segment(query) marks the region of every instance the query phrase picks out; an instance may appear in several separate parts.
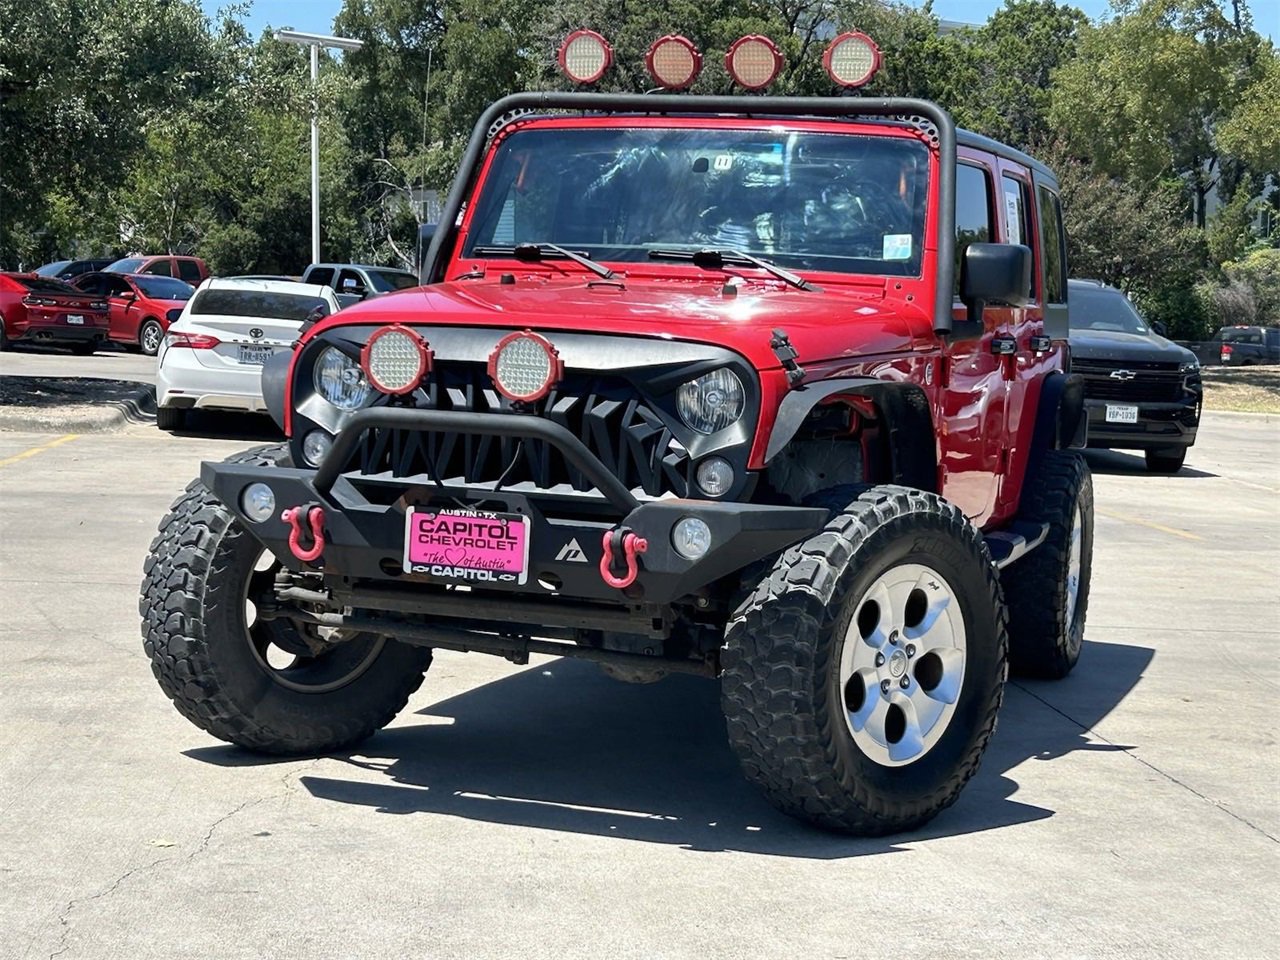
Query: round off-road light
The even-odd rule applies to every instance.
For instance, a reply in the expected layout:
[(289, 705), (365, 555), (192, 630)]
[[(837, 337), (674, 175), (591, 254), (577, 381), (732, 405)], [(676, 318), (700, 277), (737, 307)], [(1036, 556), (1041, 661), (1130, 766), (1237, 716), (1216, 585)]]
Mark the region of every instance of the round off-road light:
[(303, 440), (303, 458), (310, 466), (318, 467), (333, 446), (333, 437), (324, 430), (317, 429), (307, 433)]
[(591, 84), (597, 82), (613, 62), (613, 51), (608, 42), (599, 34), (593, 31), (584, 29), (572, 32), (565, 38), (558, 52), (558, 62), (563, 73), (573, 81), (580, 84)]
[(779, 49), (773, 41), (766, 37), (758, 35), (747, 35), (736, 40), (729, 48), (725, 57), (726, 69), (737, 85), (749, 90), (761, 89), (769, 85), (782, 69), (784, 59)]
[(509, 400), (527, 402), (538, 400), (547, 394), (563, 375), (563, 364), (554, 346), (543, 337), (531, 331), (511, 333), (500, 340), (489, 359), (488, 373), (498, 391)]
[(658, 85), (671, 90), (686, 90), (699, 75), (702, 65), (702, 56), (692, 42), (680, 35), (667, 35), (654, 42), (646, 52), (645, 61), (647, 70)]
[(677, 553), (688, 560), (697, 560), (704, 556), (710, 548), (712, 539), (709, 527), (703, 520), (695, 517), (685, 517), (678, 521), (672, 529), (672, 544)]
[(256, 523), (261, 523), (275, 515), (276, 503), (273, 491), (268, 485), (260, 482), (254, 482), (245, 487), (241, 495), (241, 505), (243, 513), (247, 518)]
[(838, 35), (829, 45), (823, 55), (823, 66), (834, 82), (843, 87), (852, 88), (861, 87), (870, 81), (881, 65), (882, 59), (879, 48), (869, 36), (860, 32), (849, 32)]
[(705, 459), (698, 464), (696, 471), (696, 479), (698, 487), (708, 496), (717, 497), (724, 495), (732, 486), (734, 479), (734, 469), (724, 458), (713, 456)]
[(430, 369), (432, 356), (424, 340), (410, 329), (399, 325), (393, 325), (376, 330), (369, 338), (361, 353), (361, 365), (370, 383), (384, 393), (396, 395), (409, 393), (418, 387)]

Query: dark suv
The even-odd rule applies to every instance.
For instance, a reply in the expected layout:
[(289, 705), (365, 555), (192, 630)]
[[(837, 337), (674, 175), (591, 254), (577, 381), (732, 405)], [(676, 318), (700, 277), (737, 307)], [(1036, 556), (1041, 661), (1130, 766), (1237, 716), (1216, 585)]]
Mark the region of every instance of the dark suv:
[(1187, 450), (1194, 442), (1201, 410), (1202, 391), (1199, 361), (1191, 351), (1172, 342), (1151, 329), (1122, 291), (1093, 280), (1069, 280), (1072, 372), (1083, 375), (1088, 422), (1088, 444), (1093, 447), (1143, 450), (1149, 471), (1174, 474), (1183, 466)]

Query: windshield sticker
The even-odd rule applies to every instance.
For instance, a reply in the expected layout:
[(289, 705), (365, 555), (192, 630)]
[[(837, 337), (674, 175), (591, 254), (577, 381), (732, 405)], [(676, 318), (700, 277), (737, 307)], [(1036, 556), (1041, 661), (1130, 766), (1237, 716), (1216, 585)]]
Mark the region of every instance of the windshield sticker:
[(883, 238), (883, 245), (882, 260), (909, 260), (912, 255), (912, 234), (885, 234)]
[(733, 165), (733, 156), (729, 154), (720, 154), (715, 157), (713, 163), (713, 168), (718, 171), (727, 171), (731, 169)]

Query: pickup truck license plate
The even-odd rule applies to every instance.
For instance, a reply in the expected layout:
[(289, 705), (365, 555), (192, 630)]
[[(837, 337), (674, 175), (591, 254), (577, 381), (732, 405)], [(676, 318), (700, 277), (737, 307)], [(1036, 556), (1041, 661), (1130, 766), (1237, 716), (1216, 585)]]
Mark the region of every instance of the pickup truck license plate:
[(456, 583), (496, 583), (523, 584), (527, 582), (530, 521), (525, 515), (460, 509), (427, 509), (412, 507), (407, 511), (403, 569), (407, 573), (417, 574)]
[(66, 318), (68, 325), (84, 325), (85, 319), (83, 315), (68, 315)]
[(1108, 404), (1106, 408), (1105, 421), (1109, 423), (1126, 423), (1135, 424), (1138, 420), (1138, 407), (1133, 405), (1114, 405)]
[(240, 346), (238, 350), (238, 358), (240, 363), (254, 365), (262, 365), (273, 355), (273, 348), (266, 346)]

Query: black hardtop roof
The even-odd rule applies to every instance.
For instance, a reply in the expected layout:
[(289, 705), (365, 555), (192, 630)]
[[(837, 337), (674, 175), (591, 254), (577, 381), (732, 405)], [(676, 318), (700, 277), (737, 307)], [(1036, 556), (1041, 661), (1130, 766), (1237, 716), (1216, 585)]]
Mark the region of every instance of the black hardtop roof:
[(988, 137), (958, 127), (957, 132), (957, 144), (989, 152), (1024, 165), (1055, 184), (1058, 182), (1055, 174), (1041, 162), (1028, 154)]

